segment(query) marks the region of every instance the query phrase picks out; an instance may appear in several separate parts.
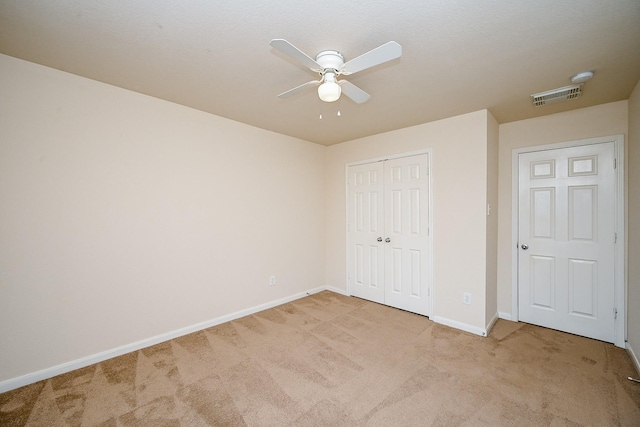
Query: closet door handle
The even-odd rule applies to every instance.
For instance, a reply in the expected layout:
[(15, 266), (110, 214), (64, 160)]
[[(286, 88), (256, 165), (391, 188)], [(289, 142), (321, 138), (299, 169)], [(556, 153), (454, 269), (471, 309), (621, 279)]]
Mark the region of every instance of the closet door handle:
[(387, 243), (389, 243), (391, 241), (390, 238), (386, 238), (385, 241)]
[(378, 242), (382, 242), (383, 240), (383, 238), (382, 237), (378, 237), (377, 240)]

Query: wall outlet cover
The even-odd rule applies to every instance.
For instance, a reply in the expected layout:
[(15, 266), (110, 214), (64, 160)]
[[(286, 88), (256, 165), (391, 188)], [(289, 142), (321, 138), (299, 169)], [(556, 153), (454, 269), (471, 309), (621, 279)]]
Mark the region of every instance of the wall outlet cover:
[(470, 305), (471, 303), (471, 294), (469, 293), (464, 293), (463, 299), (463, 303), (466, 304)]

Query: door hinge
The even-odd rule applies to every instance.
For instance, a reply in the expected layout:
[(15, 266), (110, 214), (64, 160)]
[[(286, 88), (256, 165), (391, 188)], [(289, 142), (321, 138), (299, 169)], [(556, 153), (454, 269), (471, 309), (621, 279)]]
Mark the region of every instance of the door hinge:
[(617, 233), (614, 233), (614, 244), (618, 243), (617, 242)]
[(613, 311), (614, 317), (614, 319), (618, 319), (617, 318), (618, 313), (617, 308), (614, 307)]
[(617, 167), (617, 158), (614, 158), (614, 169), (618, 168)]

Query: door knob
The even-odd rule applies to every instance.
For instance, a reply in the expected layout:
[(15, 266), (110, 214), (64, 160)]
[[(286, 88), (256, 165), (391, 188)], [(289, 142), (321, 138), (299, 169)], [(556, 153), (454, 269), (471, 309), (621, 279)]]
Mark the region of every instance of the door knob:
[(383, 238), (382, 240), (382, 237), (378, 237), (377, 240), (378, 242), (382, 242)]
[(385, 241), (387, 243), (391, 242), (390, 241), (390, 238), (386, 238)]
[(526, 244), (522, 244), (521, 247), (523, 250), (526, 250), (530, 247)]

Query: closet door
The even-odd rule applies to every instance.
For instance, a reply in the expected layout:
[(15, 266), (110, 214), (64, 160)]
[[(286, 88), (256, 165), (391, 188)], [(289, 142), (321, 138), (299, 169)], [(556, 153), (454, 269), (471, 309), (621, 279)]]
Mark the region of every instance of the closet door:
[(349, 193), (348, 220), (348, 260), (349, 290), (351, 295), (384, 304), (384, 243), (383, 239), (384, 229), (383, 182), (383, 162), (377, 162), (368, 164), (349, 167), (348, 172)]
[(386, 161), (384, 169), (385, 223), (385, 304), (428, 316), (428, 270), (429, 262), (428, 227), (429, 221), (428, 212), (428, 181), (427, 154), (401, 158)]
[(348, 167), (348, 271), (349, 291), (352, 295), (424, 315), (429, 315), (428, 289), (430, 257), (429, 252), (429, 193), (428, 154), (422, 154)]

